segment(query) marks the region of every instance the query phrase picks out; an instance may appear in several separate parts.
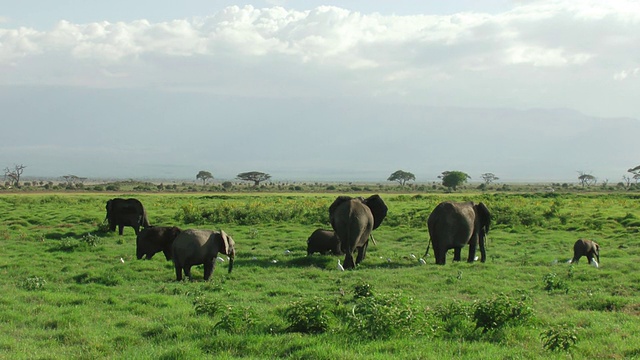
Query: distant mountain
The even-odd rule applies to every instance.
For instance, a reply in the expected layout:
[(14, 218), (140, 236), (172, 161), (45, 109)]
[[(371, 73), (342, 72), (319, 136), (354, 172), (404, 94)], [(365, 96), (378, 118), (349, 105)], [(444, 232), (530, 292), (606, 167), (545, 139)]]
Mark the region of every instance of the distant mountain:
[(503, 181), (577, 181), (578, 172), (582, 171), (614, 183), (621, 180), (627, 169), (640, 164), (640, 120), (627, 118), (596, 118), (565, 109), (539, 109), (441, 108), (350, 99), (256, 99), (185, 93), (171, 93), (152, 90), (86, 90), (63, 88), (0, 88), (0, 106), (4, 120), (0, 137), (0, 166), (6, 167), (16, 163), (27, 165), (24, 175), (53, 177), (70, 174), (92, 178), (152, 178), (177, 179), (194, 178), (199, 170), (211, 171), (216, 179), (232, 179), (240, 172), (257, 170), (269, 173), (274, 180), (337, 181), (384, 181), (394, 171), (400, 169), (414, 173), (419, 182), (436, 181), (441, 171), (458, 170), (466, 172), (479, 182), (481, 173), (492, 172)]

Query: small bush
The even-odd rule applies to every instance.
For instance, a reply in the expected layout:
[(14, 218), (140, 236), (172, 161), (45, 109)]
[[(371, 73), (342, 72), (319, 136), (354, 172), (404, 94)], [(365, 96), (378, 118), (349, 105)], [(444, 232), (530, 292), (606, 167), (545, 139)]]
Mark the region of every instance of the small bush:
[(372, 286), (369, 284), (362, 284), (360, 285), (356, 285), (354, 291), (354, 298), (361, 298), (373, 296), (372, 291)]
[(552, 351), (568, 351), (578, 342), (577, 331), (566, 324), (561, 325), (555, 326), (541, 333), (540, 336), (543, 343), (543, 347), (547, 350)]
[(406, 299), (394, 294), (386, 298), (379, 298), (371, 296), (367, 297), (359, 298), (348, 318), (350, 331), (357, 333), (359, 337), (373, 340), (382, 339), (387, 339), (401, 332), (409, 330), (418, 317), (408, 304)]
[(220, 319), (214, 326), (214, 331), (217, 332), (222, 331), (234, 334), (247, 334), (253, 327), (255, 322), (254, 320), (255, 316), (252, 310), (248, 307), (237, 308), (227, 305)]
[(560, 279), (556, 273), (548, 273), (550, 274), (546, 274), (543, 278), (544, 285), (544, 289), (550, 292), (554, 290), (562, 290), (566, 292), (568, 292), (568, 285), (561, 279)]
[(293, 303), (285, 310), (284, 315), (286, 321), (289, 325), (287, 328), (288, 331), (313, 334), (318, 333), (322, 333), (328, 330), (329, 326), (329, 312), (326, 305), (320, 300), (314, 297), (314, 299), (302, 301), (297, 301)]
[(212, 317), (216, 315), (220, 307), (217, 302), (209, 299), (203, 296), (197, 296), (193, 302), (194, 309), (197, 315), (206, 315)]
[(475, 303), (473, 317), (476, 324), (476, 329), (481, 328), (483, 333), (510, 325), (517, 325), (525, 323), (533, 316), (533, 309), (527, 305), (524, 295), (521, 299), (517, 300), (503, 293), (502, 293), (488, 300), (480, 301)]
[(93, 247), (97, 246), (100, 242), (100, 238), (98, 236), (88, 233), (84, 235), (83, 235), (81, 239), (80, 238), (81, 242), (89, 246), (89, 247)]
[(43, 289), (47, 283), (45, 279), (37, 276), (33, 276), (35, 277), (30, 277), (25, 279), (21, 284), (21, 287), (25, 289), (30, 291)]

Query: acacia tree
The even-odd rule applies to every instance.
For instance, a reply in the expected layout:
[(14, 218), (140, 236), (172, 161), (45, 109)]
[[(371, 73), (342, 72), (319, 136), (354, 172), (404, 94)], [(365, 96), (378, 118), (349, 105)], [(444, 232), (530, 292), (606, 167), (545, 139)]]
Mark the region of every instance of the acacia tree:
[(415, 181), (415, 176), (413, 173), (402, 171), (404, 170), (398, 170), (393, 173), (390, 176), (387, 180), (388, 181), (397, 181), (403, 187), (409, 181)]
[(13, 169), (8, 168), (7, 166), (4, 170), (5, 174), (4, 173), (5, 180), (9, 180), (10, 184), (14, 186), (19, 187), (19, 184), (20, 178), (26, 166), (25, 166), (21, 164), (19, 165), (14, 165)]
[(485, 173), (481, 175), (481, 176), (485, 183), (486, 184), (488, 185), (493, 182), (500, 179), (497, 176), (492, 173)]
[[(634, 179), (636, 183), (640, 180), (640, 165), (633, 168), (629, 169), (628, 168), (628, 172), (632, 174), (632, 178)], [(629, 186), (630, 182), (631, 181), (627, 181), (627, 187)], [(626, 176), (623, 176), (623, 180), (625, 177)]]
[(457, 191), (457, 187), (467, 182), (467, 180), (472, 178), (467, 174), (460, 171), (446, 171), (437, 177), (442, 179), (442, 184), (446, 187)]
[(588, 186), (595, 185), (597, 181), (596, 177), (592, 175), (584, 173), (585, 172), (579, 172), (579, 176), (578, 178), (582, 186), (583, 187)]
[(252, 172), (247, 172), (241, 173), (236, 176), (237, 179), (245, 181), (253, 181), (254, 183), (254, 187), (258, 187), (260, 183), (260, 182), (265, 181), (271, 178), (269, 174), (261, 172), (255, 171), (250, 171)]
[(210, 172), (202, 170), (201, 171), (200, 170), (196, 176), (196, 179), (199, 179), (203, 181), (203, 186), (205, 185), (207, 180), (212, 179), (214, 178), (211, 172)]

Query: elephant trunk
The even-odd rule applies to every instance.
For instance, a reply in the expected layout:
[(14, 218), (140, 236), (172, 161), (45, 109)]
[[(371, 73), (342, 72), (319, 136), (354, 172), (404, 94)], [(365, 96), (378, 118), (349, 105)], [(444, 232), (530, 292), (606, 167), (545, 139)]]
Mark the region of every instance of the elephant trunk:
[(231, 273), (233, 268), (234, 261), (235, 255), (235, 250), (231, 250), (233, 251), (230, 251), (229, 258), (228, 273)]

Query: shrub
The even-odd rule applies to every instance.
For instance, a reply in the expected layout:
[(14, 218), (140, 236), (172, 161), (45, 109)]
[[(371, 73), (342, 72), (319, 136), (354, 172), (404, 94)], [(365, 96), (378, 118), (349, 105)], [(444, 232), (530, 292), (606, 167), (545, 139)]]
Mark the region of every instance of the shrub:
[(354, 298), (361, 298), (366, 297), (373, 296), (372, 291), (372, 286), (369, 284), (363, 284), (359, 285), (356, 285), (354, 291)]
[(544, 285), (544, 289), (550, 292), (554, 290), (563, 290), (568, 293), (568, 285), (561, 279), (559, 279), (556, 273), (548, 273), (550, 274), (546, 274), (543, 278)]
[(220, 306), (219, 307), (218, 303), (203, 296), (197, 296), (193, 302), (194, 309), (196, 314), (201, 315), (206, 315), (212, 317), (214, 317), (218, 311)]
[(30, 277), (25, 279), (21, 284), (22, 288), (23, 288), (30, 291), (43, 289), (47, 283), (45, 279), (37, 276), (33, 276), (35, 277)]
[(98, 236), (88, 233), (84, 235), (83, 235), (80, 241), (90, 247), (94, 247), (98, 245), (100, 243), (100, 239)]
[(559, 350), (567, 351), (577, 343), (577, 331), (566, 324), (555, 326), (541, 333), (540, 336), (543, 343), (543, 347), (547, 350), (554, 351), (561, 351)]
[(315, 298), (310, 300), (297, 301), (291, 304), (284, 312), (285, 321), (290, 325), (287, 328), (288, 331), (304, 333), (322, 333), (328, 330), (329, 326), (329, 312), (326, 305), (319, 299)]
[(357, 299), (356, 305), (348, 316), (350, 329), (362, 338), (375, 340), (380, 339), (387, 339), (401, 332), (409, 330), (412, 324), (417, 320), (417, 316), (408, 304), (406, 299), (398, 295), (394, 294), (386, 298), (381, 298), (370, 296)]
[(234, 334), (246, 334), (251, 330), (255, 322), (254, 320), (255, 316), (252, 310), (248, 307), (237, 308), (228, 305), (225, 310), (220, 319), (214, 326), (214, 332), (223, 331)]
[(476, 324), (476, 329), (481, 328), (483, 333), (510, 325), (516, 325), (526, 323), (533, 315), (533, 309), (527, 305), (525, 296), (518, 300), (514, 299), (506, 294), (502, 293), (488, 300), (479, 301), (474, 304), (474, 310), (473, 317)]

